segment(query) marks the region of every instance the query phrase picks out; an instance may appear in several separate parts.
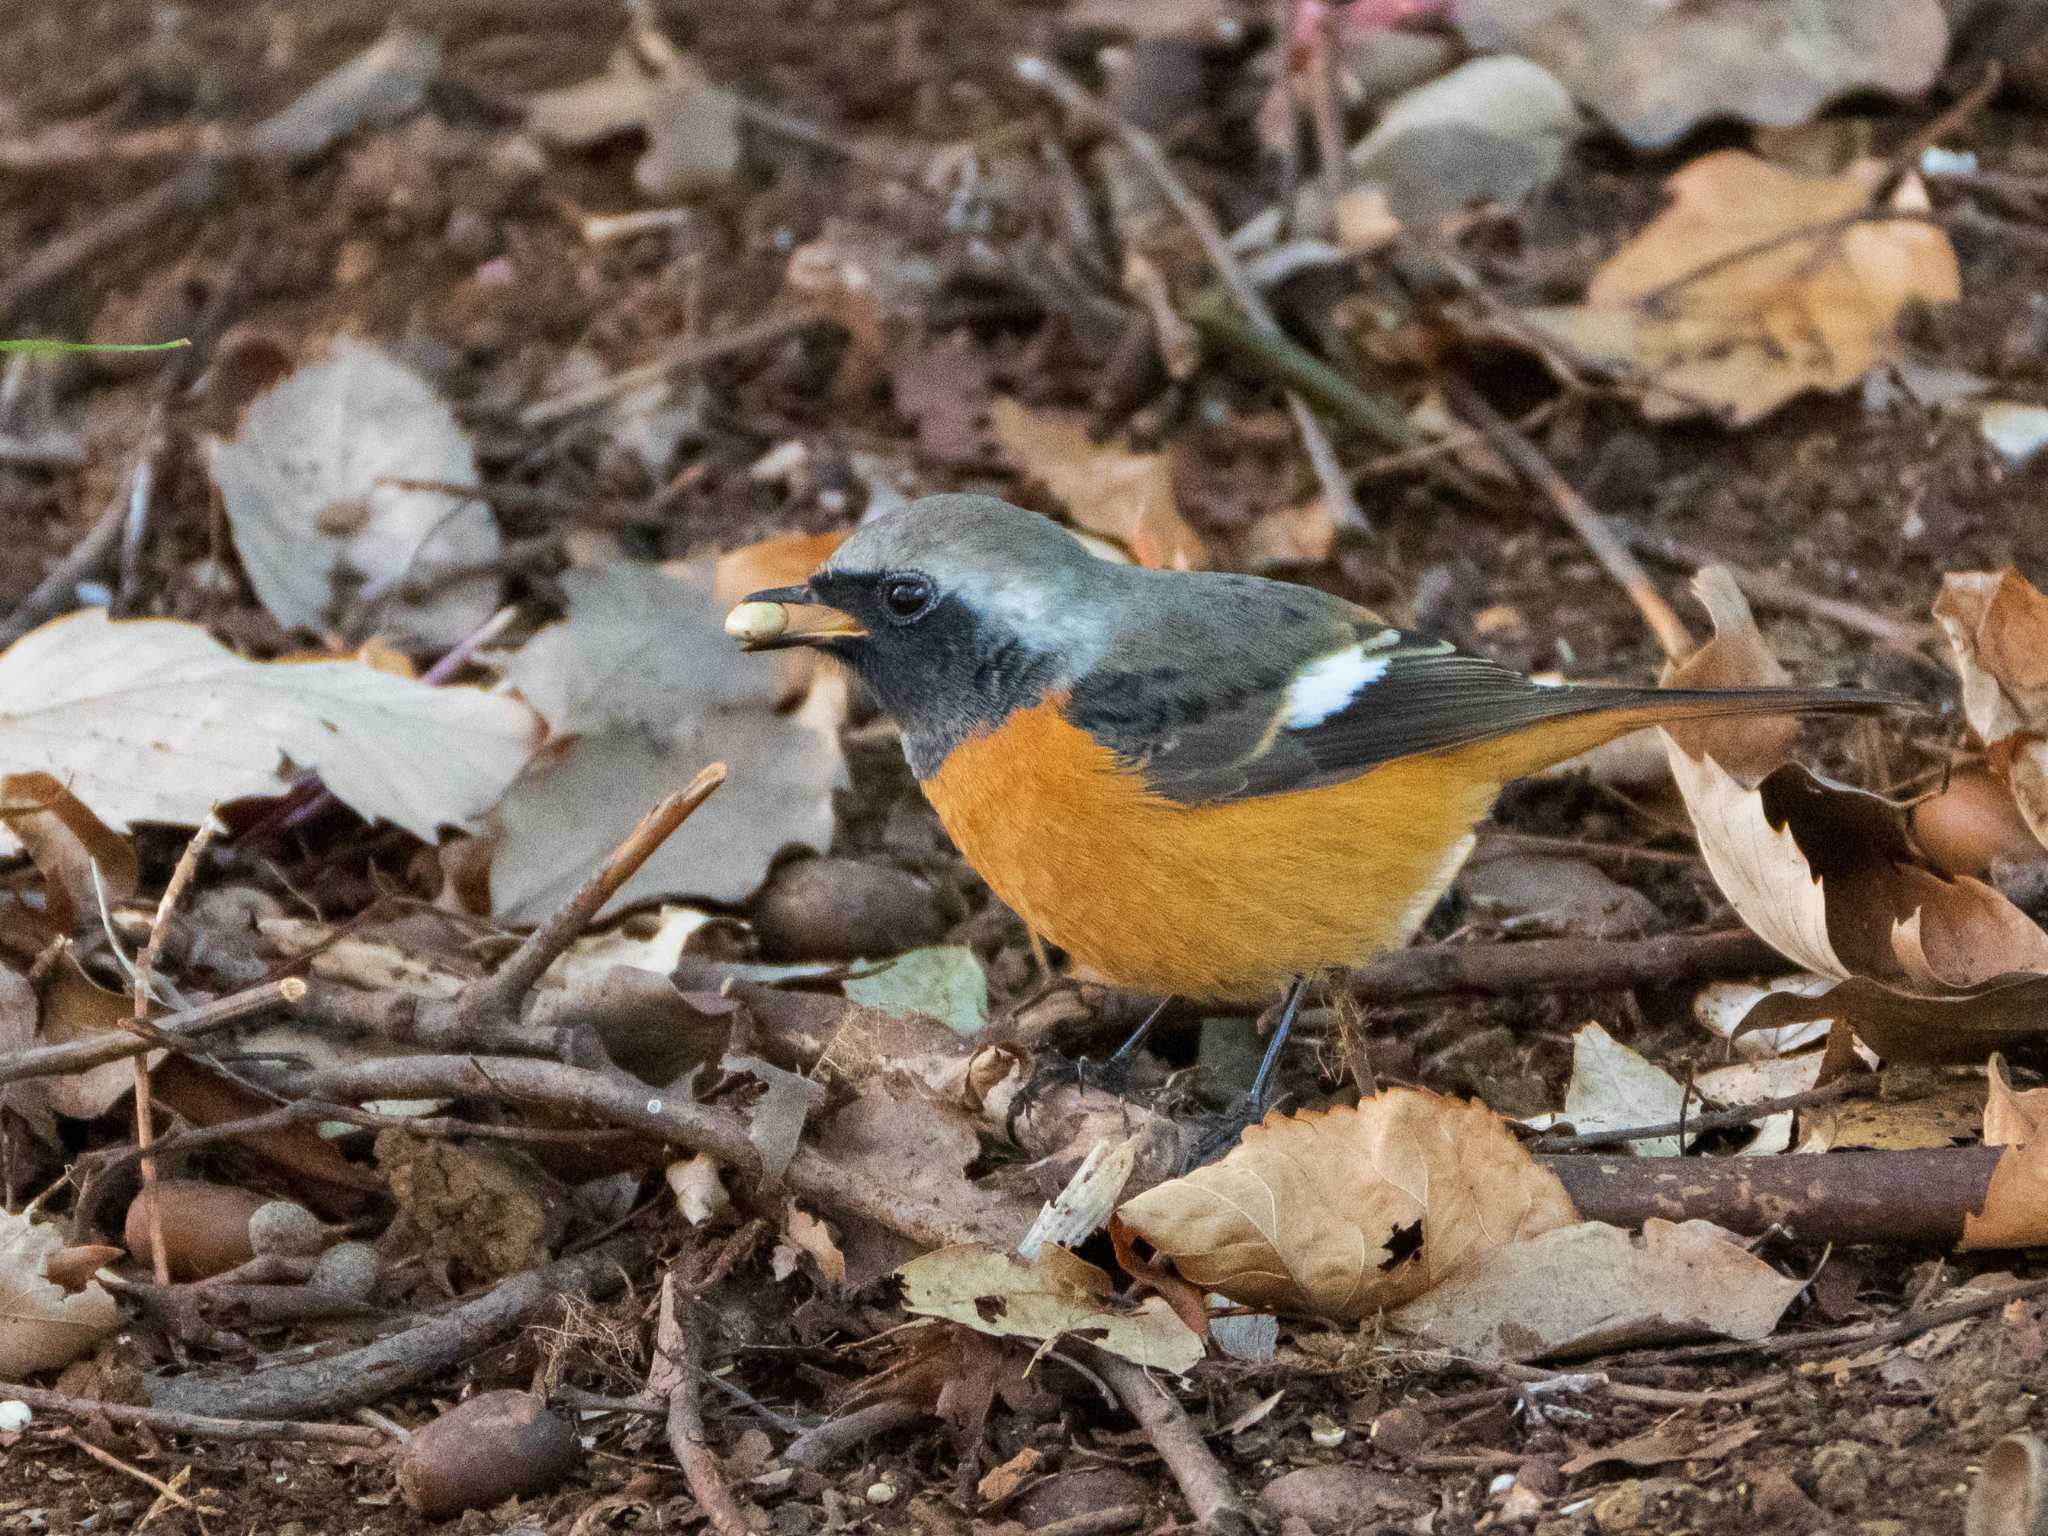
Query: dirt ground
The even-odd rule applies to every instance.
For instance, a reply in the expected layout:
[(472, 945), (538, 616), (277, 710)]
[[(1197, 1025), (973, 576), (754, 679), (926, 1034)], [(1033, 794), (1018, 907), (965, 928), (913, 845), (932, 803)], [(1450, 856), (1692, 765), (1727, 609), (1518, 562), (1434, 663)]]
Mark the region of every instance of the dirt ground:
[[(916, 488), (1024, 490), (999, 464), (932, 459), (881, 388), (835, 393), (829, 346), (793, 345), (714, 364), (699, 445), (667, 484), (578, 427), (523, 431), (515, 419), (574, 349), (624, 367), (695, 327), (715, 334), (775, 310), (789, 250), (843, 216), (898, 229), (911, 244), (957, 260), (931, 204), (832, 150), (750, 132), (743, 174), (666, 230), (593, 246), (578, 216), (636, 208), (630, 145), (530, 159), (510, 148), (517, 97), (599, 72), (623, 22), (602, 0), (419, 0), (412, 5), (22, 0), (0, 9), (0, 136), (85, 117), (123, 130), (259, 119), (404, 16), (440, 34), (448, 51), (427, 114), (358, 135), (302, 168), (237, 168), (225, 196), (107, 253), (0, 320), (0, 331), (136, 339), (187, 332), (208, 306), (290, 343), (345, 331), (380, 339), (430, 369), (476, 430), (486, 477), (546, 494), (500, 515), (513, 539), (546, 534), (584, 505), (638, 556), (685, 556), (783, 529), (837, 527), (865, 494), (851, 456), (884, 452)], [(2038, 1301), (1912, 1342), (1848, 1355), (1641, 1351), (1602, 1362), (1616, 1380), (1680, 1395), (1668, 1407), (1596, 1395), (1518, 1402), (1491, 1377), (1306, 1324), (1278, 1363), (1208, 1373), (1209, 1419), (1225, 1425), (1278, 1392), (1264, 1417), (1211, 1441), (1244, 1489), (1320, 1468), (1299, 1496), (1356, 1512), (1357, 1531), (1457, 1533), (1494, 1528), (1490, 1481), (1513, 1470), (1548, 1497), (1536, 1533), (1825, 1531), (1863, 1536), (1956, 1536), (1975, 1460), (2003, 1433), (2048, 1425), (2039, 1392), (2048, 1318)], [(1943, 571), (2006, 565), (2048, 577), (2048, 457), (2008, 469), (1969, 423), (1904, 403), (1873, 412), (1855, 394), (1803, 400), (1750, 430), (1648, 425), (1616, 401), (1560, 414), (1541, 439), (1553, 462), (1612, 516), (1903, 621), (1923, 621)], [(1054, 3), (666, 0), (662, 25), (722, 83), (813, 122), (828, 138), (936, 146), (1051, 121), (1008, 69), (1020, 49), (1073, 49)], [(1398, 469), (1366, 483), (1375, 535), (1296, 575), (1526, 668), (1643, 680), (1660, 659), (1637, 614), (1576, 540), (1517, 491), (1485, 505)], [(999, 1415), (975, 1469), (930, 1425), (896, 1431), (822, 1472), (778, 1470), (758, 1413), (714, 1396), (712, 1435), (765, 1531), (1035, 1528), (1134, 1502), (1147, 1529), (1171, 1529), (1187, 1515), (1142, 1436), (1085, 1397), (1021, 1431)], [(42, 1426), (0, 1453), (0, 1531), (136, 1531), (158, 1497), (143, 1477), (182, 1480), (150, 1531), (372, 1536), (416, 1529), (377, 1461), (328, 1449), (162, 1443), (108, 1427), (79, 1429), (133, 1465), (122, 1471)], [(1392, 1008), (1371, 1020), (1385, 1071), (1516, 1114), (1558, 1102), (1576, 1025), (1596, 1017), (1665, 1066), (1712, 1061), (1679, 996), (1651, 991)], [(0, 468), (0, 613), (9, 610), (100, 514), (132, 461), (156, 387), (146, 370), (80, 362), (63, 382), (65, 410), (87, 433), (78, 468)], [(1293, 438), (1259, 380), (1216, 373), (1137, 426), (1180, 442), (1183, 509), (1224, 546), (1283, 498), (1272, 476)], [(1486, 275), (1516, 298), (1566, 294), (1654, 210), (1673, 163), (1590, 142)], [(1988, 376), (2011, 398), (2042, 398), (2048, 246), (1963, 233), (1963, 304), (1919, 326), (1917, 355)], [(701, 1520), (658, 1430), (590, 1419), (593, 1451), (573, 1482), (515, 1509), (461, 1517), (461, 1531), (685, 1531)], [(222, 536), (202, 464), (173, 462), (131, 590), (144, 610), (205, 619), (258, 652), (284, 644), (244, 589), (194, 579)], [(889, 1315), (849, 1303), (842, 1328), (825, 1305), (792, 1337), (793, 1291), (729, 1318), (731, 1380), (771, 1407), (813, 1417), (860, 1369), (842, 1345)], [(1041, 404), (1091, 405), (1101, 364), (1007, 293), (959, 284), (929, 334), (963, 334), (1001, 386)], [(1772, 1240), (1766, 1256), (1825, 1277), (1790, 1321), (1828, 1326), (1892, 1313), (1963, 1282), (1973, 1265), (1897, 1249), (1821, 1253)], [(166, 173), (158, 161), (0, 178), (0, 274)], [(1763, 610), (1763, 631), (1801, 679), (1896, 687), (1937, 703), (1953, 696), (1943, 668), (1815, 619)], [(1668, 823), (1593, 785), (1553, 781), (1514, 789), (1498, 815), (1507, 830), (1674, 851)], [(1197, 116), (1175, 145), (1227, 213), (1254, 211), (1265, 191), (1220, 112)], [(2048, 174), (2040, 114), (2000, 100), (1951, 141), (1998, 172)], [(1904, 736), (1834, 735), (1866, 781), (1904, 784), (1929, 774), (1960, 730), (1951, 717)], [(862, 757), (842, 851), (880, 857), (901, 846), (908, 779)], [(1697, 862), (1615, 863), (1676, 929), (1728, 918)], [(1577, 1454), (1668, 1423), (1704, 1446), (1738, 1425), (1754, 1436), (1707, 1458), (1559, 1471)], [(1022, 932), (957, 868), (974, 911), (962, 924), (1006, 998), (1030, 977)], [(987, 1509), (971, 1493), (981, 1472), (1030, 1448), (1069, 1477)], [(506, 1350), (449, 1377), (434, 1398), (532, 1379), (533, 1355)], [(793, 439), (809, 445), (816, 481), (801, 494), (748, 476), (763, 453)], [(1476, 376), (1507, 404), (1542, 392), (1535, 368), (1505, 354), (1475, 359)], [(1475, 1400), (1417, 1450), (1402, 1405), (1464, 1393)], [(1880, 153), (1933, 110), (1871, 108)], [(571, 1372), (596, 1392), (636, 1392), (629, 1370)], [(545, 603), (553, 586), (541, 562), (513, 590)], [(651, 1303), (644, 1275), (618, 1315), (639, 1319)], [(2025, 1255), (1973, 1267), (2031, 1275)], [(386, 1406), (402, 1420), (431, 1410), (419, 1397)], [(1655, 567), (1675, 595), (1685, 567)]]

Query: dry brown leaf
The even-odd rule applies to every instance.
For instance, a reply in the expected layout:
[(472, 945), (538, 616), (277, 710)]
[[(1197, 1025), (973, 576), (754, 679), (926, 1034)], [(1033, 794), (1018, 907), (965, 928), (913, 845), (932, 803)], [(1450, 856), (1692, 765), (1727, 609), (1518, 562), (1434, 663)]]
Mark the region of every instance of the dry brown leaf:
[[(354, 660), (264, 664), (238, 658), (196, 626), (164, 620), (111, 621), (102, 610), (87, 610), (33, 630), (0, 656), (0, 759), (16, 772), (45, 771), (64, 784), (115, 832), (142, 820), (195, 826), (217, 802), (281, 794), (299, 769), (314, 769), (337, 798), (368, 819), (390, 821), (431, 842), (443, 826), (468, 824), (494, 804), (530, 756), (539, 732), (531, 711), (513, 699), (466, 687), (436, 687), (399, 678)], [(18, 847), (12, 834), (0, 827), (0, 854)]]
[(1704, 1439), (1696, 1432), (1680, 1429), (1661, 1429), (1641, 1434), (1614, 1444), (1577, 1454), (1557, 1469), (1568, 1478), (1602, 1464), (1619, 1463), (1637, 1467), (1651, 1467), (1678, 1461), (1718, 1461), (1763, 1433), (1761, 1426), (1741, 1423)]
[[(73, 955), (67, 952), (48, 968), (41, 981), (41, 1044), (66, 1044), (105, 1034), (120, 1033), (133, 1010), (130, 996), (101, 987), (79, 968)], [(103, 1114), (134, 1087), (134, 1071), (129, 1060), (115, 1060), (81, 1071), (43, 1080), (49, 1104), (61, 1117), (89, 1120)], [(163, 1060), (163, 1051), (153, 1051), (144, 1059), (152, 1065)]]
[(1804, 1283), (1782, 1277), (1723, 1230), (1702, 1220), (1676, 1224), (1652, 1217), (1638, 1234), (1598, 1222), (1564, 1226), (1488, 1252), (1445, 1284), (1388, 1315), (1390, 1327), (1422, 1336), (1435, 1345), (1490, 1358), (1526, 1360), (1558, 1358), (1707, 1335), (1751, 1341), (1767, 1337)]
[(833, 831), (831, 793), (844, 776), (837, 731), (844, 712), (846, 681), (837, 668), (819, 670), (796, 710), (783, 712), (786, 674), (733, 661), (709, 561), (667, 571), (620, 561), (563, 574), (569, 614), (501, 663), (506, 676), (546, 719), (553, 739), (496, 809), (490, 891), (495, 914), (502, 922), (536, 922), (567, 897), (655, 803), (716, 759), (728, 763), (729, 779), (634, 875), (606, 908), (612, 912), (659, 897), (686, 894), (736, 902), (755, 890), (774, 855), (790, 843), (824, 849)]
[[(1793, 680), (1759, 633), (1749, 605), (1729, 568), (1717, 565), (1703, 568), (1693, 577), (1692, 590), (1710, 615), (1715, 635), (1683, 662), (1666, 665), (1660, 687), (1704, 689), (1785, 686)], [(1740, 777), (1760, 777), (1785, 761), (1800, 728), (1797, 716), (1739, 716), (1670, 726), (1667, 732), (1694, 758), (1710, 756), (1724, 768)]]
[(2010, 790), (2019, 812), (2038, 841), (2048, 846), (2048, 700), (2048, 598), (2011, 567), (1995, 572), (1948, 573), (1932, 613), (1949, 641), (1960, 680), (1964, 713), (1973, 731), (1991, 752), (1990, 764)]
[(1034, 1263), (972, 1243), (941, 1249), (913, 1260), (896, 1271), (903, 1284), (906, 1311), (946, 1319), (986, 1334), (1048, 1342), (1075, 1337), (1143, 1366), (1184, 1373), (1204, 1356), (1204, 1342), (1156, 1295), (1134, 1302), (1117, 1297), (1108, 1274), (1059, 1247), (1047, 1246)]
[(65, 1365), (87, 1353), (119, 1327), (121, 1318), (114, 1300), (97, 1281), (89, 1281), (80, 1289), (67, 1291), (49, 1278), (49, 1262), (66, 1246), (58, 1228), (0, 1209), (0, 1379), (20, 1381), (33, 1373)]
[(1355, 1320), (1422, 1295), (1486, 1253), (1573, 1221), (1577, 1215), (1556, 1177), (1538, 1166), (1495, 1113), (1482, 1104), (1404, 1088), (1384, 1092), (1356, 1106), (1290, 1116), (1271, 1114), (1220, 1161), (1149, 1190), (1121, 1207), (1120, 1220), (1172, 1261), (1184, 1279), (1247, 1305)]
[(785, 1211), (784, 1232), (788, 1242), (812, 1258), (820, 1274), (834, 1290), (844, 1290), (847, 1279), (847, 1259), (826, 1223), (819, 1217), (793, 1203)]
[(2008, 1079), (2003, 1058), (1994, 1053), (1989, 1062), (1987, 1092), (1982, 1124), (1982, 1141), (1989, 1146), (2025, 1145), (2048, 1126), (2048, 1088), (2015, 1090)]
[(2048, 934), (1992, 887), (1969, 877), (1946, 878), (1918, 864), (1901, 809), (1884, 798), (1836, 785), (1788, 763), (1750, 790), (1709, 759), (1694, 760), (1673, 744), (1668, 755), (1711, 874), (1742, 920), (1783, 955), (1840, 985), (1815, 998), (1780, 993), (1761, 999), (1740, 1027), (1744, 1031), (1822, 1018), (1846, 1020), (1864, 1042), (1887, 1058), (1926, 1062), (1979, 1060), (1991, 1048), (2038, 1036), (2048, 1024), (2034, 1008), (2048, 993)]
[(94, 878), (95, 867), (109, 906), (134, 897), (139, 883), (139, 864), (131, 843), (113, 832), (50, 773), (10, 773), (0, 780), (0, 819), (27, 852), (45, 881), (45, 912), (56, 931), (79, 937), (100, 930), (99, 901)]
[(1868, 159), (1833, 177), (1806, 177), (1733, 149), (1700, 156), (1670, 178), (1671, 205), (1597, 272), (1583, 304), (1524, 310), (1522, 321), (1584, 356), (1648, 376), (1641, 407), (1654, 420), (1711, 412), (1731, 426), (1757, 420), (1808, 389), (1842, 389), (1896, 355), (1898, 318), (1909, 302), (1951, 303), (1961, 295), (1957, 258), (1944, 232), (1925, 223), (1876, 214), (1871, 199), (1890, 174), (1883, 163)]
[(1178, 512), (1170, 458), (1165, 452), (1139, 452), (1118, 444), (1094, 443), (1081, 415), (1036, 411), (1010, 398), (997, 398), (991, 409), (991, 423), (1004, 452), (1020, 472), (1042, 483), (1064, 502), (1076, 526), (1119, 542), (1142, 565), (1174, 569), (1204, 568), (1211, 562), (1201, 540)]

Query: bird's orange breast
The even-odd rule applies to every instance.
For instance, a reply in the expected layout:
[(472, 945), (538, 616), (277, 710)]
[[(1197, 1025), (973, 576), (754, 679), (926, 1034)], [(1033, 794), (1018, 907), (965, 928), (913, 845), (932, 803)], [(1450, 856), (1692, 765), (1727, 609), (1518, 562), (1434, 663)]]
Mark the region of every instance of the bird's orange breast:
[(1248, 1000), (1265, 997), (1300, 973), (1356, 963), (1410, 938), (1471, 850), (1473, 824), (1486, 814), (1503, 781), (1493, 744), (1390, 762), (1341, 784), (1191, 808), (1157, 794), (1084, 731), (1068, 723), (1056, 698), (1014, 714), (998, 728), (966, 740), (924, 784), (925, 792), (964, 856), (1031, 927), (1111, 982), (1152, 992)]

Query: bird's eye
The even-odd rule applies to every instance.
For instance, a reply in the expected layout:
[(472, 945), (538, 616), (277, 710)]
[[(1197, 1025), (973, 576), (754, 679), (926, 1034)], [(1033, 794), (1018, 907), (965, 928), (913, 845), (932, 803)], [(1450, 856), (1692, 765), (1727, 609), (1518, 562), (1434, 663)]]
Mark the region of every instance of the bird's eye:
[(892, 619), (904, 623), (912, 622), (922, 616), (932, 604), (934, 595), (931, 583), (922, 576), (902, 576), (889, 579), (882, 586), (880, 595), (884, 606)]

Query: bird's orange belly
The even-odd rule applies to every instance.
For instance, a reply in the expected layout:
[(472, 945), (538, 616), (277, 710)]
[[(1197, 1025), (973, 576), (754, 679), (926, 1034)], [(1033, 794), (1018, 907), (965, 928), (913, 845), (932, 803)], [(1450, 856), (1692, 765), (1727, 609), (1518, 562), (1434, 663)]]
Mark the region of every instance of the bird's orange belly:
[(965, 741), (923, 787), (962, 854), (1029, 926), (1109, 981), (1150, 992), (1249, 1000), (1265, 997), (1299, 974), (1363, 961), (1410, 938), (1470, 851), (1473, 824), (1486, 814), (1501, 782), (1480, 764), (1478, 775), (1456, 772), (1455, 753), (1394, 761), (1342, 784), (1201, 807), (1182, 806), (1151, 791), (1050, 702), (1013, 715), (999, 730)]

